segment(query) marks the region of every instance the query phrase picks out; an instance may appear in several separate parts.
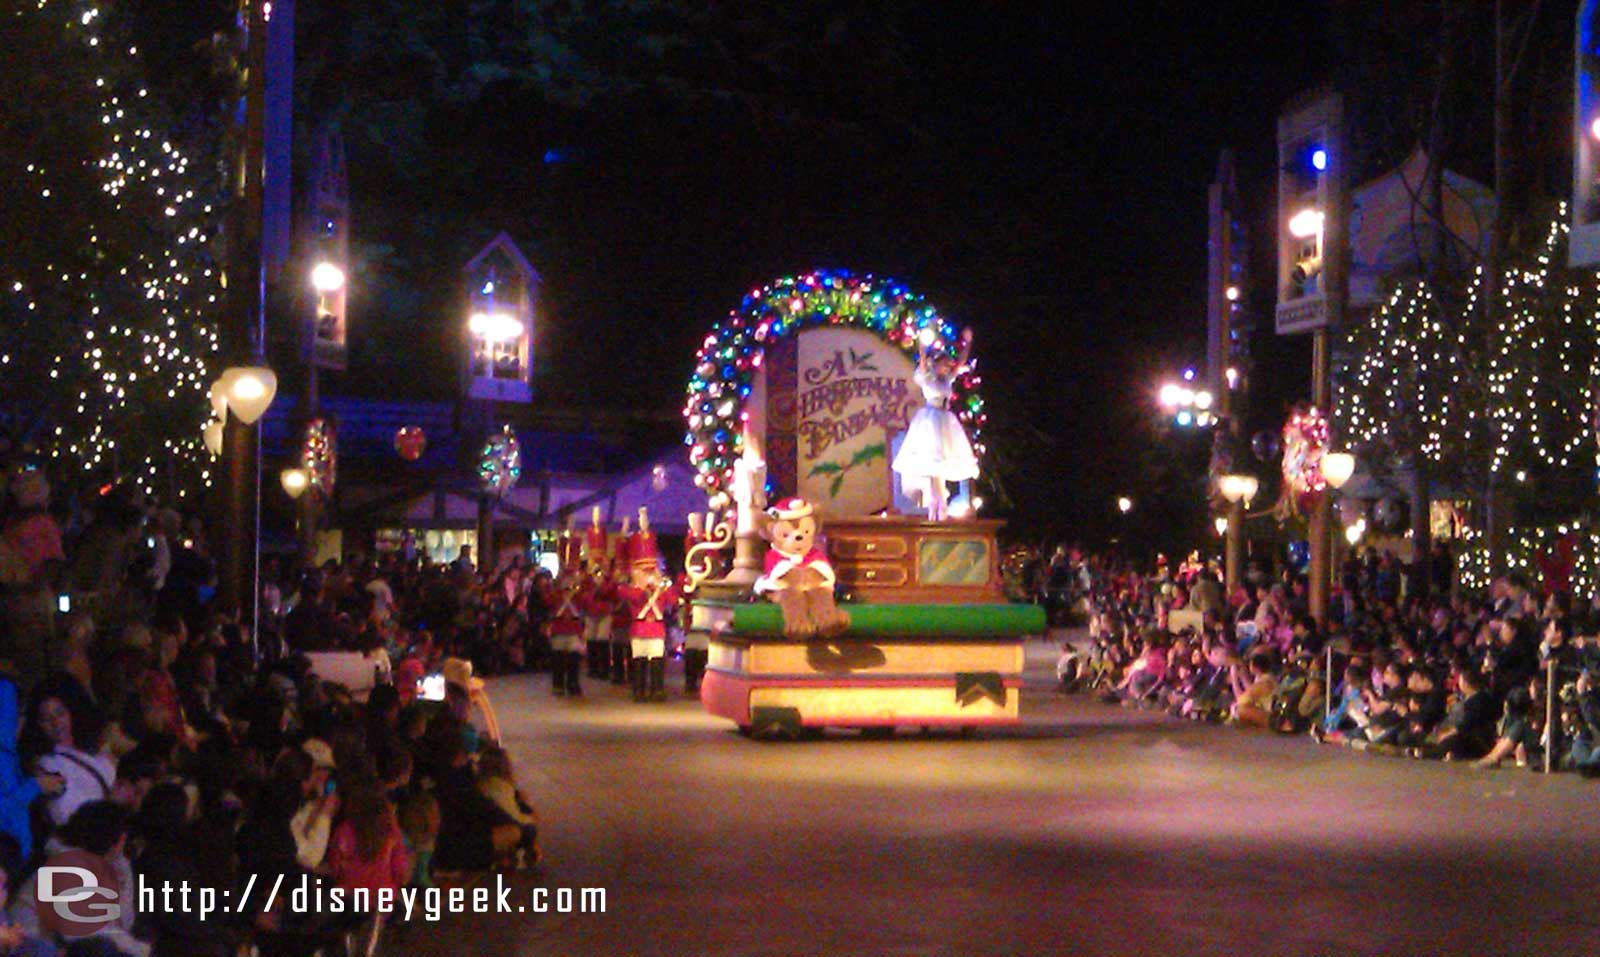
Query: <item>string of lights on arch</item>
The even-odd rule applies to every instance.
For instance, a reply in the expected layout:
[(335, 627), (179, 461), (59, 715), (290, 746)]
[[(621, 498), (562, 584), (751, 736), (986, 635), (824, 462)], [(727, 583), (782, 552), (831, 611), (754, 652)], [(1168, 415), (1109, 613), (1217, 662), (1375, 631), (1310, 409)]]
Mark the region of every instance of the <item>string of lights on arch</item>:
[[(714, 509), (729, 506), (735, 464), (744, 451), (745, 404), (768, 345), (809, 328), (830, 325), (861, 329), (876, 334), (916, 361), (923, 338), (930, 339), (932, 348), (953, 351), (960, 331), (921, 296), (895, 280), (837, 270), (823, 270), (785, 277), (751, 291), (736, 310), (711, 330), (698, 350), (683, 412), (688, 428), (686, 439), (697, 485), (706, 492)], [(975, 361), (955, 380), (951, 407), (973, 439), (975, 452), (984, 454), (981, 432), (986, 420)]]

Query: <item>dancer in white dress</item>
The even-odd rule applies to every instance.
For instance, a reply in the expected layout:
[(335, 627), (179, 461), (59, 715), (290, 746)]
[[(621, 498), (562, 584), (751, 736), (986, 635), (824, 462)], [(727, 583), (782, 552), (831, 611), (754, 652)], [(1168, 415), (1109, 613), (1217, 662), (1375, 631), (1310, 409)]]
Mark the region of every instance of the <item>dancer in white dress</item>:
[(956, 414), (949, 409), (955, 379), (966, 370), (973, 332), (968, 328), (962, 331), (956, 356), (925, 347), (913, 378), (923, 392), (925, 404), (911, 419), (902, 444), (893, 461), (892, 468), (901, 475), (905, 486), (920, 493), (930, 521), (941, 521), (947, 518), (948, 494), (947, 483), (975, 479), (979, 473), (977, 461), (968, 438)]

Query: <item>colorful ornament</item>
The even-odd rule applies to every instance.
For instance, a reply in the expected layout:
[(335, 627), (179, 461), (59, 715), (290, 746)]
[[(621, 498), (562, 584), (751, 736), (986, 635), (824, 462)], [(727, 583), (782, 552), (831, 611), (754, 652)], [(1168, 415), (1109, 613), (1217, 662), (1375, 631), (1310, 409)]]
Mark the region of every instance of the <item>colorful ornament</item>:
[[(798, 276), (785, 277), (751, 291), (740, 306), (707, 334), (697, 354), (683, 412), (689, 429), (686, 438), (697, 486), (706, 491), (715, 509), (730, 505), (734, 464), (744, 452), (744, 407), (768, 343), (818, 325), (848, 326), (877, 334), (915, 361), (924, 338), (936, 349), (954, 349), (960, 330), (917, 295), (895, 280), (832, 270), (821, 270)], [(967, 372), (955, 380), (951, 406), (972, 439), (974, 451), (982, 456), (981, 430), (988, 418), (977, 390), (980, 382), (974, 361)]]
[(409, 462), (415, 462), (421, 457), (426, 448), (426, 438), (424, 430), (417, 426), (405, 426), (397, 430), (394, 441), (395, 449), (402, 459)]
[(1327, 487), (1321, 471), (1322, 458), (1327, 449), (1329, 436), (1327, 418), (1319, 409), (1293, 410), (1283, 429), (1283, 458), (1282, 467), (1284, 504), (1289, 511), (1296, 511), (1309, 505), (1307, 499), (1320, 493)]
[(307, 473), (309, 487), (325, 497), (332, 497), (336, 476), (336, 431), (327, 419), (317, 418), (307, 424), (306, 435), (301, 457), (301, 464)]
[(499, 433), (490, 437), (483, 447), (478, 467), (478, 474), (485, 491), (496, 496), (502, 496), (517, 484), (521, 473), (521, 460), (520, 445), (514, 432), (509, 425), (504, 425)]

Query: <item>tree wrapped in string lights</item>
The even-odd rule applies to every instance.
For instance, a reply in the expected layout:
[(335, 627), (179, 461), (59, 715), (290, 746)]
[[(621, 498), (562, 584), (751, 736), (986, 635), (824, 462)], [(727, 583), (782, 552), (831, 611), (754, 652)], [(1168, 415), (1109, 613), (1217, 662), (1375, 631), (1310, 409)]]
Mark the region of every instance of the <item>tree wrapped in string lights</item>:
[(210, 250), (221, 211), (215, 166), (193, 156), (162, 131), (169, 126), (140, 77), (137, 48), (119, 37), (112, 1), (39, 0), (6, 16), (5, 33), (14, 62), (0, 77), (8, 117), (0, 124), (0, 167), (8, 184), (0, 203), (0, 242), (8, 252), (0, 269), (0, 402), (17, 436), (60, 464), (136, 481), (144, 490), (183, 497), (209, 482), (210, 462), (201, 440), (217, 334), (215, 319), (222, 277)]
[[(1421, 462), (1438, 479), (1480, 494), (1497, 482), (1515, 486), (1544, 477), (1573, 480), (1580, 484), (1597, 468), (1593, 429), (1596, 379), (1600, 377), (1600, 285), (1594, 272), (1566, 269), (1567, 220), (1564, 209), (1547, 226), (1535, 248), (1507, 266), (1500, 281), (1501, 307), (1492, 314), (1484, 306), (1483, 268), (1455, 284), (1410, 279), (1398, 285), (1371, 316), (1347, 329), (1345, 347), (1348, 358), (1339, 373), (1336, 411), (1340, 431), (1372, 461)], [(1533, 543), (1538, 536), (1513, 538)]]
[(1493, 477), (1526, 477), (1534, 469), (1593, 468), (1595, 459), (1582, 453), (1592, 440), (1590, 422), (1596, 376), (1600, 375), (1596, 275), (1565, 269), (1565, 215), (1550, 223), (1543, 240), (1527, 260), (1508, 267), (1501, 281), (1502, 308), (1492, 324), (1480, 300), (1483, 290), (1481, 268), (1456, 289), (1416, 279), (1401, 283), (1367, 321), (1351, 325), (1345, 343), (1349, 357), (1338, 378), (1337, 424), (1353, 443), (1400, 459), (1420, 454), (1445, 477), (1478, 489)]

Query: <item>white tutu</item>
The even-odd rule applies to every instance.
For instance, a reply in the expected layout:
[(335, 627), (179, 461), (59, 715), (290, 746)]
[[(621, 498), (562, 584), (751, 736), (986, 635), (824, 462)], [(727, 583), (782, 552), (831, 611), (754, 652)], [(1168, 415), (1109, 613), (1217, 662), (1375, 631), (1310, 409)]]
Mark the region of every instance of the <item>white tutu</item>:
[(926, 404), (915, 413), (910, 422), (903, 441), (892, 463), (892, 469), (907, 479), (924, 479), (936, 477), (948, 482), (958, 482), (978, 478), (979, 472), (978, 463), (966, 434), (956, 415), (949, 410)]

